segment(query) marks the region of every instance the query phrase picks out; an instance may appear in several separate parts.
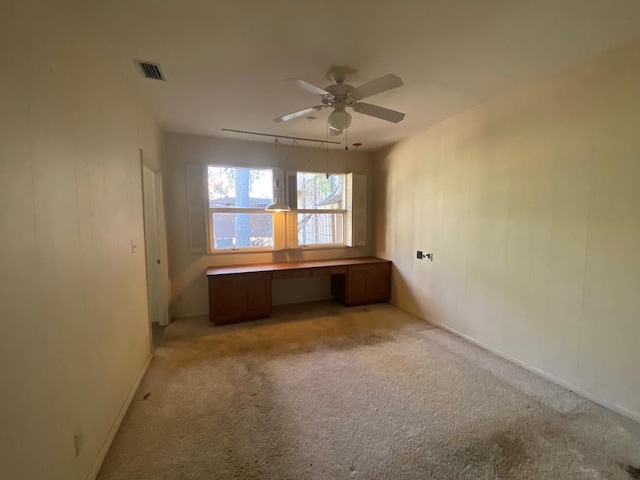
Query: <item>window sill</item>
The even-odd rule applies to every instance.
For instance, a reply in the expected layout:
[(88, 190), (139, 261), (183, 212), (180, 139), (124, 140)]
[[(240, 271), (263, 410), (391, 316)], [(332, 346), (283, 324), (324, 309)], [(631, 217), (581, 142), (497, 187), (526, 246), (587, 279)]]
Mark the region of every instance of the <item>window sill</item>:
[(206, 254), (211, 256), (222, 255), (247, 254), (256, 253), (270, 253), (286, 251), (297, 251), (320, 250), (348, 249), (353, 247), (342, 244), (338, 245), (319, 245), (301, 246), (293, 248), (254, 248), (232, 249), (222, 249), (210, 251)]
[(209, 255), (240, 254), (263, 253), (274, 252), (280, 250), (273, 248), (263, 248), (257, 247), (259, 248), (252, 248), (230, 249), (220, 249), (212, 250), (207, 253)]
[(298, 250), (302, 251), (307, 250), (313, 250), (334, 249), (338, 249), (351, 248), (346, 245), (342, 244), (335, 244), (333, 245), (319, 245), (299, 246), (288, 250)]

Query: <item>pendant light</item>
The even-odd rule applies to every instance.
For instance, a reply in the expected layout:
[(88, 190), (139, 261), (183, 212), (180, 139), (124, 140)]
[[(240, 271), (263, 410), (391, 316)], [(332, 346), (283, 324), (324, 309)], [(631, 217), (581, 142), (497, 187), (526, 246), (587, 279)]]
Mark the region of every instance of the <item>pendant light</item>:
[[(265, 211), (274, 212), (287, 212), (291, 210), (284, 197), (284, 187), (283, 189), (284, 172), (280, 169), (274, 169), (273, 192), (273, 203), (269, 204), (265, 209)], [(276, 158), (277, 156), (278, 138), (275, 139), (276, 153)]]

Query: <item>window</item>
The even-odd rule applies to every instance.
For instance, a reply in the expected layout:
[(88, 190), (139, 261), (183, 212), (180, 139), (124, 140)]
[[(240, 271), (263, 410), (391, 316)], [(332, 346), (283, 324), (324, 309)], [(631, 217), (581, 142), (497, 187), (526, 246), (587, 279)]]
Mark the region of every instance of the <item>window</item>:
[[(280, 169), (224, 166), (192, 163), (186, 166), (187, 194), (187, 216), (190, 249), (193, 254), (275, 250), (306, 248), (354, 247), (366, 245), (366, 175), (357, 173), (335, 174), (290, 171), (286, 173)], [(275, 193), (286, 200), (292, 211), (283, 213), (268, 212), (264, 209), (273, 202)], [(281, 190), (276, 191), (275, 185), (280, 185)]]
[(345, 190), (346, 176), (342, 174), (332, 174), (305, 172), (296, 172), (297, 210), (294, 215), (297, 228), (297, 246), (312, 246), (345, 245), (345, 215), (346, 211)]
[(274, 243), (274, 234), (273, 215), (263, 209), (272, 202), (273, 190), (273, 174), (271, 169), (244, 168), (213, 165), (208, 165), (207, 170), (209, 229), (209, 238), (210, 250), (273, 249)]

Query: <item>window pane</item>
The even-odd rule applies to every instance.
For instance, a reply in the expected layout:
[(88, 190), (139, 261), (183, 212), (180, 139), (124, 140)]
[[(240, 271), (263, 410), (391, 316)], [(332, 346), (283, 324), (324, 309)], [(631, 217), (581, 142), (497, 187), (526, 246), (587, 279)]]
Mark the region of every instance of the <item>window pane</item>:
[(273, 217), (271, 213), (212, 213), (212, 217), (214, 244), (214, 249), (223, 249), (257, 247), (272, 247), (274, 243), (273, 232)]
[(272, 202), (273, 190), (272, 169), (257, 169), (215, 166), (209, 165), (208, 171), (209, 208), (222, 208), (226, 207), (239, 208), (264, 208)]
[(299, 245), (319, 245), (340, 244), (344, 244), (343, 229), (343, 213), (322, 213), (320, 214), (298, 214), (298, 241)]
[(325, 173), (319, 173), (297, 172), (297, 205), (298, 209), (313, 209), (340, 210), (344, 209), (344, 174), (331, 174), (328, 179)]

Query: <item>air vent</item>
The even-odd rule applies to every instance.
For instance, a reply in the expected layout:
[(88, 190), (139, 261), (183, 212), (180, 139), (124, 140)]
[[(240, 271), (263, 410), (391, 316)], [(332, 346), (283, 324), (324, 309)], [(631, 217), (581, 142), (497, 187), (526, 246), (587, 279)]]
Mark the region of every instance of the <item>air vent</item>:
[(144, 77), (150, 79), (166, 81), (166, 79), (160, 68), (160, 64), (144, 61), (138, 60), (134, 60), (139, 69)]

